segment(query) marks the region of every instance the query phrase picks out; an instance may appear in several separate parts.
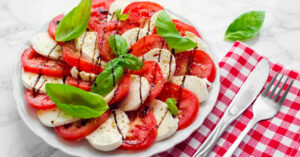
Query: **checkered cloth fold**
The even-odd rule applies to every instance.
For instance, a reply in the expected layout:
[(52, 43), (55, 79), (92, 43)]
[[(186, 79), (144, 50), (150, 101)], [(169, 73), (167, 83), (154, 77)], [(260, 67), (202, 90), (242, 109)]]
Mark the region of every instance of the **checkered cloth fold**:
[[(251, 129), (241, 143), (234, 153), (234, 156), (300, 156), (299, 145), (300, 147), (300, 88), (300, 76), (298, 72), (291, 70), (284, 69), (282, 65), (270, 63), (271, 69), (270, 75), (267, 82), (269, 82), (277, 72), (287, 75), (296, 80), (293, 85), (285, 101), (278, 114), (274, 118), (260, 122)], [(165, 152), (161, 153), (155, 156), (192, 156), (195, 152), (205, 140), (215, 127), (223, 115), (224, 112), (247, 78), (247, 77), (262, 57), (244, 44), (240, 42), (236, 42), (219, 64), (221, 77), (220, 78), (221, 86), (219, 95), (217, 100), (215, 106), (202, 125), (198, 130), (191, 135), (188, 139)], [(252, 107), (250, 107), (232, 123), (223, 134), (214, 147), (210, 155), (217, 156), (222, 156), (243, 130), (246, 126), (253, 116)]]

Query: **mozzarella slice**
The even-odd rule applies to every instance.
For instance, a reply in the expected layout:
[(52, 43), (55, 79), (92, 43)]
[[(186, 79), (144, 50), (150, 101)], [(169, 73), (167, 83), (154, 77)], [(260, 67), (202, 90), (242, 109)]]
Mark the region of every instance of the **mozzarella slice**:
[(172, 114), (168, 111), (165, 116), (161, 123), (160, 124), (158, 129), (158, 133), (156, 138), (155, 141), (160, 141), (169, 137), (175, 133), (178, 127), (178, 125), (179, 119), (177, 117), (173, 118)]
[(148, 61), (146, 60), (153, 61), (154, 61), (158, 63), (162, 71), (164, 77), (167, 82), (174, 74), (176, 67), (176, 63), (175, 58), (169, 50), (156, 48), (148, 52), (144, 55), (140, 57), (142, 59), (140, 60)]
[(50, 83), (63, 84), (63, 78), (59, 77), (52, 77), (43, 75), (35, 74), (37, 73), (25, 72), (23, 69), (22, 71), (22, 79), (24, 87), (28, 89), (32, 90), (39, 93), (46, 93), (45, 89), (45, 85), (46, 83)]
[[(198, 98), (199, 103), (200, 103), (206, 100), (208, 96), (208, 91), (207, 86), (205, 82), (205, 81), (200, 78), (195, 76), (186, 75), (184, 76), (174, 76), (171, 81), (173, 83), (179, 85), (183, 85), (184, 88), (194, 93)], [(184, 79), (184, 83), (182, 83), (183, 81)]]
[(75, 41), (76, 48), (82, 55), (84, 57), (90, 62), (92, 63), (96, 63), (97, 60), (99, 55), (99, 51), (97, 41), (97, 33), (95, 32), (91, 32), (85, 31), (87, 32), (83, 32)]
[(122, 35), (127, 42), (128, 46), (129, 47), (130, 47), (140, 39), (143, 37), (148, 35), (149, 34), (147, 30), (145, 29), (137, 28), (133, 28), (135, 29), (131, 29), (123, 33)]
[(130, 121), (126, 113), (118, 109), (117, 110), (113, 110), (113, 112), (115, 115), (115, 123), (116, 121), (118, 128), (121, 130), (119, 130), (123, 138), (124, 139), (125, 139), (127, 134), (129, 130), (130, 125)]
[(200, 38), (191, 32), (187, 31), (185, 33), (185, 37), (186, 37), (195, 42), (198, 43), (197, 48), (195, 49), (205, 51), (207, 52), (207, 46), (205, 42)]
[(138, 109), (143, 102), (145, 101), (149, 94), (150, 88), (149, 82), (148, 82), (146, 78), (138, 76), (139, 75), (131, 75), (131, 83), (130, 87), (129, 92), (126, 97), (121, 100), (119, 104), (121, 109), (124, 111), (132, 111)]
[(111, 101), (114, 96), (115, 92), (117, 88), (117, 86), (114, 88), (113, 88), (111, 92), (104, 96), (104, 98), (108, 104), (110, 101)]
[(117, 20), (115, 13), (118, 9), (121, 9), (121, 14), (123, 11), (129, 3), (128, 1), (124, 0), (116, 0), (116, 1), (112, 3), (109, 9), (109, 12), (107, 17), (107, 21), (113, 21)]
[(60, 45), (54, 40), (51, 38), (47, 32), (43, 32), (36, 35), (32, 38), (31, 43), (34, 50), (41, 55), (49, 58), (58, 60), (61, 58), (62, 54), (62, 49)]
[(159, 141), (169, 137), (175, 133), (178, 127), (178, 121), (179, 121), (177, 117), (175, 118), (174, 119), (168, 108), (167, 104), (159, 100), (153, 99), (155, 100), (152, 100), (149, 106), (153, 110), (158, 126), (158, 133), (156, 139), (156, 141)]
[(70, 72), (72, 76), (73, 77), (78, 79), (82, 79), (84, 81), (90, 81), (88, 82), (94, 81), (97, 77), (98, 75), (92, 73), (88, 73), (84, 71), (80, 71), (80, 73), (75, 66), (71, 69), (71, 70)]
[(114, 116), (111, 112), (110, 116), (105, 123), (104, 123), (92, 133), (86, 137), (86, 138), (93, 147), (98, 150), (104, 151), (108, 151), (113, 150), (119, 147), (122, 143), (122, 137), (118, 130), (117, 125), (114, 118)]
[[(148, 30), (150, 32), (152, 32), (156, 25), (155, 25), (159, 14), (163, 11), (164, 11), (166, 10), (162, 10), (155, 12), (151, 17), (149, 21), (148, 20), (143, 29)], [(166, 11), (169, 16), (173, 19), (179, 19), (179, 18), (172, 14)]]
[(52, 108), (54, 109), (40, 110), (38, 113), (39, 120), (40, 120), (43, 125), (50, 127), (54, 127), (71, 123), (79, 120), (79, 118), (75, 117), (72, 116), (62, 111), (58, 108)]

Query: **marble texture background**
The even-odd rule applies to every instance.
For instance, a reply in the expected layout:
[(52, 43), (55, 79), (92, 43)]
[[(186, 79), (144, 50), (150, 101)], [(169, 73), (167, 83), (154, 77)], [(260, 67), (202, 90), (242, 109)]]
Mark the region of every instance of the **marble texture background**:
[[(280, 63), (288, 67), (300, 71), (300, 5), (300, 1), (296, 0), (217, 0), (154, 0), (167, 8), (191, 21), (199, 27), (219, 60), (222, 58), (231, 47), (233, 43), (223, 40), (224, 33), (230, 22), (242, 13), (249, 10), (266, 10), (266, 15), (265, 22), (259, 36), (245, 42), (259, 53), (269, 58), (274, 62)], [(0, 99), (2, 103), (0, 103), (0, 156), (19, 157), (28, 157), (32, 156), (39, 157), (66, 157), (69, 156), (60, 151), (49, 146), (30, 131), (25, 125), (18, 115), (12, 93), (12, 76), (14, 67), (22, 50), (23, 43), (27, 41), (32, 35), (48, 22), (51, 18), (60, 13), (67, 11), (77, 4), (80, 0), (0, 0), (0, 50), (1, 55), (0, 60)]]

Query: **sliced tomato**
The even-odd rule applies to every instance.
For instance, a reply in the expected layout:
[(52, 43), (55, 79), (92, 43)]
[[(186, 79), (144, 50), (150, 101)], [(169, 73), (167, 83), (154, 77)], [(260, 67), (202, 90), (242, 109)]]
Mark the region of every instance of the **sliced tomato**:
[(145, 24), (155, 12), (165, 9), (162, 6), (156, 3), (152, 2), (145, 1), (143, 2), (134, 2), (130, 4), (124, 9), (123, 14), (127, 14), (130, 15), (127, 21), (134, 24), (136, 27), (140, 27), (140, 28), (144, 27)]
[(31, 47), (29, 48), (27, 48), (23, 53), (21, 57), (21, 60), (24, 70), (29, 72), (38, 73), (45, 75), (57, 77), (61, 77), (70, 75), (70, 67), (66, 64), (63, 62), (55, 60), (49, 59), (40, 55)]
[(144, 37), (140, 39), (134, 44), (133, 44), (129, 50), (129, 51), (131, 54), (136, 56), (139, 57), (143, 55), (151, 50), (155, 48), (168, 49), (167, 43), (165, 42), (164, 41), (163, 37), (160, 36), (156, 34), (152, 34)]
[(194, 34), (200, 38), (201, 38), (201, 37), (196, 28), (179, 20), (174, 19), (171, 21), (173, 21), (179, 33), (183, 36), (184, 36), (186, 31), (192, 32)]
[(113, 104), (119, 101), (126, 96), (129, 91), (130, 86), (131, 82), (131, 78), (130, 75), (124, 75), (118, 83), (118, 85), (113, 98), (112, 99), (109, 103), (109, 104)]
[(71, 77), (67, 77), (66, 79), (66, 83), (70, 85), (74, 86), (78, 88), (80, 88), (87, 91), (90, 91), (92, 84), (91, 82), (83, 81), (84, 80), (79, 80), (75, 78)]
[(165, 81), (161, 70), (159, 64), (153, 61), (143, 61), (144, 65), (141, 70), (135, 71), (130, 71), (130, 75), (131, 74), (139, 75), (145, 77), (148, 81), (150, 85), (150, 91), (149, 95), (144, 104), (148, 104), (150, 102), (159, 95), (163, 88)]
[(107, 18), (107, 13), (105, 13), (109, 11), (99, 8), (98, 9), (92, 12), (91, 11), (91, 15), (89, 21), (88, 26), (90, 30), (95, 31), (101, 28), (106, 22), (105, 22)]
[(68, 65), (72, 67), (74, 66), (80, 71), (84, 71), (88, 73), (100, 74), (102, 71), (100, 60), (97, 65), (89, 62), (85, 57), (81, 56), (79, 52), (77, 50), (76, 52), (75, 44), (71, 42), (67, 43), (65, 43), (62, 49), (62, 58)]
[(125, 139), (120, 147), (121, 149), (130, 150), (140, 150), (145, 149), (151, 146), (154, 142), (157, 135), (157, 123), (154, 115), (152, 111), (146, 106), (143, 110), (128, 112), (128, 116), (130, 120), (130, 125), (129, 130)]
[(184, 129), (185, 128), (192, 124), (197, 116), (199, 108), (199, 104), (197, 96), (193, 93), (178, 85), (170, 83), (166, 83), (161, 94), (156, 98), (164, 102), (169, 98), (173, 98), (177, 100), (178, 101), (177, 105), (178, 111), (179, 124), (178, 125), (178, 130)]
[(51, 38), (53, 38), (55, 41), (55, 33), (58, 25), (61, 20), (63, 19), (64, 15), (59, 15), (57, 16), (50, 21), (48, 28), (48, 32)]
[(110, 113), (110, 111), (107, 111), (99, 117), (98, 118), (88, 119), (82, 119), (73, 123), (68, 124), (60, 126), (54, 128), (55, 130), (58, 134), (59, 135), (66, 140), (70, 141), (79, 140), (87, 136), (97, 129), (100, 125), (104, 123), (108, 118)]
[(212, 82), (215, 80), (216, 74), (216, 68), (214, 63), (212, 59), (208, 54), (203, 51), (199, 50), (190, 50), (192, 51), (188, 51), (180, 53), (174, 55), (176, 59), (176, 65), (175, 76), (188, 75), (193, 75), (202, 78), (207, 78), (208, 81)]
[(110, 27), (114, 27), (113, 24), (105, 22), (98, 28), (97, 29), (97, 35), (98, 47), (100, 51), (99, 52), (103, 60), (108, 61), (114, 59), (116, 56), (114, 52), (112, 50), (109, 44), (108, 38), (116, 32), (117, 31), (113, 30), (115, 29)]
[(98, 30), (105, 22), (106, 24), (108, 14), (109, 12), (109, 10), (110, 2), (108, 7), (105, 1), (101, 0), (99, 1), (98, 1), (97, 5), (94, 5), (94, 7), (92, 7), (91, 13), (89, 21), (89, 28), (94, 31)]
[(109, 9), (110, 5), (116, 0), (92, 0), (92, 8), (104, 7), (105, 9)]
[[(186, 31), (188, 31), (194, 34), (200, 38), (202, 38), (195, 27), (194, 27), (179, 20), (174, 19), (172, 20), (176, 27), (178, 31), (181, 35), (182, 36), (184, 36)], [(157, 34), (156, 26), (153, 31), (153, 34)]]
[(25, 98), (28, 104), (33, 107), (37, 109), (50, 109), (56, 107), (56, 105), (54, 103), (47, 94), (35, 93), (33, 91), (26, 89), (25, 92)]

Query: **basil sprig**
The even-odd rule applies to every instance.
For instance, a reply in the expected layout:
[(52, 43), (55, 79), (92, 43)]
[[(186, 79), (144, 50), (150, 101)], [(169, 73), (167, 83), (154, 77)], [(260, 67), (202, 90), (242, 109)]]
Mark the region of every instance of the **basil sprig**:
[(121, 9), (117, 9), (115, 13), (116, 13), (116, 17), (120, 20), (122, 21), (126, 21), (128, 19), (129, 15), (125, 14), (121, 14)]
[(106, 102), (102, 96), (92, 93), (86, 91), (76, 87), (69, 85), (59, 84), (47, 83), (45, 87), (48, 95), (58, 108), (67, 113), (73, 116), (85, 119), (94, 118), (101, 116), (105, 111), (109, 109), (107, 102)]
[(128, 53), (128, 46), (126, 41), (122, 36), (118, 35), (111, 35), (108, 40), (110, 45), (112, 49), (118, 57), (110, 61), (105, 65), (104, 70), (96, 79), (90, 91), (98, 94), (104, 96), (110, 92), (115, 86), (121, 78), (124, 72), (124, 68), (130, 69), (133, 70), (139, 70), (142, 68), (143, 64), (141, 60), (137, 57)]
[(55, 40), (58, 41), (68, 41), (80, 36), (86, 29), (88, 25), (89, 17), (90, 19), (91, 9), (91, 0), (81, 0), (80, 4), (71, 10), (60, 22), (57, 27), (57, 29), (55, 35)]
[(178, 113), (178, 109), (176, 105), (177, 102), (176, 99), (172, 98), (168, 98), (166, 101), (166, 103), (168, 106), (169, 110), (173, 116), (176, 116)]
[(101, 72), (99, 76), (96, 79), (91, 89), (91, 92), (104, 96), (110, 92), (121, 78), (124, 72), (124, 71), (123, 67), (118, 63), (120, 62), (114, 63), (110, 61), (110, 62), (106, 63), (109, 64), (105, 70)]
[(166, 42), (167, 42), (170, 49), (174, 49), (178, 51), (176, 52), (180, 52), (191, 49), (197, 46), (197, 43), (191, 40), (186, 37), (182, 37), (178, 31), (175, 25), (169, 15), (164, 11), (162, 11), (158, 16), (157, 20), (155, 24), (158, 35), (162, 36)]
[(225, 39), (232, 40), (232, 41), (241, 40), (246, 40), (251, 38), (256, 35), (262, 26), (264, 21), (265, 16), (265, 12), (263, 11), (250, 11), (243, 14), (234, 20), (229, 26), (226, 31), (225, 35)]
[(119, 57), (121, 65), (125, 68), (133, 70), (140, 70), (142, 68), (143, 64), (141, 60), (137, 57), (133, 55), (129, 54), (125, 54)]
[(125, 39), (120, 35), (111, 35), (108, 40), (109, 40), (109, 42), (110, 46), (113, 51), (117, 56), (121, 56), (121, 55), (129, 53), (128, 52), (128, 45)]

